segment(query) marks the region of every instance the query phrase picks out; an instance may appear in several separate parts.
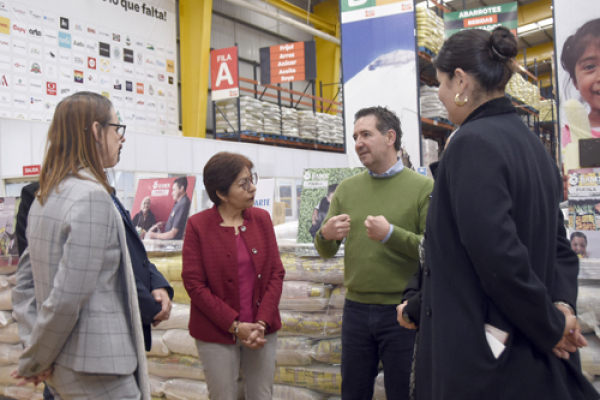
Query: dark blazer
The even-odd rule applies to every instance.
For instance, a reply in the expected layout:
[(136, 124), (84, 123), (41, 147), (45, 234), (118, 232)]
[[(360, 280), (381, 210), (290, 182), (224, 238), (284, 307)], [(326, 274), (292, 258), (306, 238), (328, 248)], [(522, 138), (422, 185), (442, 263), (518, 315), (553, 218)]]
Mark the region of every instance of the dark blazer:
[[(576, 308), (578, 261), (566, 237), (562, 213), (557, 204), (562, 200), (562, 181), (556, 165), (537, 137), (523, 124), (508, 98), (499, 98), (484, 104), (472, 113), (457, 132), (440, 163), (427, 218), (425, 252), (426, 262), (422, 277), (420, 332), (416, 363), (416, 399), (599, 399), (598, 395), (581, 373), (577, 352), (567, 361), (557, 358), (551, 351), (563, 336), (565, 317), (554, 305), (553, 301), (564, 301)], [(498, 359), (493, 356), (485, 337), (484, 326), (486, 322), (508, 333), (506, 347)]]
[[(191, 313), (189, 327), (191, 336), (201, 341), (228, 344), (235, 344), (235, 338), (228, 331), (233, 321), (239, 318), (239, 285), (237, 255), (234, 228), (220, 226), (223, 221), (215, 205), (211, 208), (189, 218), (187, 225), (183, 247), (183, 265), (182, 276), (184, 285), (191, 299)], [(255, 321), (262, 320), (270, 326), (265, 334), (273, 333), (281, 328), (281, 322), (278, 306), (282, 291), (283, 280), (285, 273), (279, 253), (272, 223), (268, 212), (261, 209), (252, 207), (243, 211), (244, 222), (240, 229), (240, 233), (250, 253), (256, 276), (253, 298), (253, 313)]]
[[(148, 352), (151, 347), (151, 324), (154, 318), (161, 310), (161, 305), (157, 303), (151, 293), (155, 289), (162, 288), (166, 289), (171, 299), (173, 298), (174, 292), (168, 282), (157, 269), (155, 265), (149, 262), (145, 248), (136, 231), (129, 217), (125, 218), (122, 213), (127, 240), (127, 244), (136, 281), (137, 291), (144, 336), (145, 347)], [(17, 225), (16, 229), (19, 251), (20, 256), (27, 246), (27, 239), (25, 235), (29, 210), (35, 198), (35, 193), (39, 187), (39, 182), (35, 182), (22, 188), (21, 201), (17, 215)], [(125, 210), (121, 203), (115, 198), (122, 210)]]
[(117, 198), (113, 196), (113, 200), (119, 205), (120, 209), (124, 211), (125, 215), (121, 214), (124, 223), (127, 241), (127, 245), (136, 281), (138, 295), (138, 299), (142, 321), (145, 345), (148, 352), (152, 345), (151, 332), (151, 325), (155, 316), (161, 311), (161, 304), (156, 302), (151, 292), (156, 289), (162, 288), (166, 289), (171, 300), (174, 295), (174, 291), (162, 274), (157, 269), (155, 265), (149, 261), (148, 256), (143, 243), (140, 238), (129, 216), (129, 214)]

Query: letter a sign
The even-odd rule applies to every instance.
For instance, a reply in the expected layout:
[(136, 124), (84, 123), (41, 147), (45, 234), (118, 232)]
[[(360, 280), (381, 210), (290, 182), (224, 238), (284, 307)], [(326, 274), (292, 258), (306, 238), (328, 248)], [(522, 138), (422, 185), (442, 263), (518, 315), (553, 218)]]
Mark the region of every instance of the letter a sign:
[(213, 101), (239, 97), (238, 61), (237, 47), (230, 47), (211, 51), (211, 92)]

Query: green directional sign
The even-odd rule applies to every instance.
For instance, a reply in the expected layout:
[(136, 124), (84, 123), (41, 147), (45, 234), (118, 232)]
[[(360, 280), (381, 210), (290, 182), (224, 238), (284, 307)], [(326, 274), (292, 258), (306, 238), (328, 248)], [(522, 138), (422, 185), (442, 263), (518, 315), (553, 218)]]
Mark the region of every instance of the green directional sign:
[(445, 36), (447, 38), (459, 31), (470, 29), (479, 29), (492, 30), (499, 26), (503, 26), (509, 29), (516, 37), (518, 23), (517, 2), (490, 6), (444, 14)]

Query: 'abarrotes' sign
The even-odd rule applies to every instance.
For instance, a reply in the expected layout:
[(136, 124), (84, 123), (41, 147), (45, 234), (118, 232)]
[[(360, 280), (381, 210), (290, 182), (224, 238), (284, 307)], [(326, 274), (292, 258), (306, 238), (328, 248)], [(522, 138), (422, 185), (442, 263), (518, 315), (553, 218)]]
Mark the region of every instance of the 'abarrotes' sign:
[(314, 40), (305, 42), (296, 42), (273, 46), (260, 49), (261, 79), (261, 84), (273, 84), (316, 79), (316, 49)]
[(459, 31), (470, 29), (482, 29), (490, 31), (499, 26), (503, 26), (509, 29), (516, 36), (518, 23), (517, 2), (510, 3), (454, 12), (444, 14), (445, 36), (447, 38)]

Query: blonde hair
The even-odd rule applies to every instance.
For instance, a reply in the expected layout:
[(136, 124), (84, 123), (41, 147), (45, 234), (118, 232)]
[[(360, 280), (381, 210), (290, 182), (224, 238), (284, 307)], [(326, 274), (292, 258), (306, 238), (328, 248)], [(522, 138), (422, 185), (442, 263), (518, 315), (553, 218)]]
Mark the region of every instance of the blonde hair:
[[(88, 168), (97, 181), (111, 194), (112, 190), (109, 184), (101, 162), (101, 155), (97, 148), (97, 143), (92, 130), (93, 123), (98, 122), (102, 128), (106, 127), (111, 118), (112, 104), (108, 98), (92, 92), (79, 92), (62, 100), (56, 108), (53, 119), (48, 132), (46, 152), (40, 174), (40, 188), (36, 195), (40, 202), (44, 204), (52, 190), (58, 190), (58, 186), (69, 174), (81, 179), (86, 179), (79, 174), (80, 168)], [(103, 129), (99, 132), (102, 136)]]

